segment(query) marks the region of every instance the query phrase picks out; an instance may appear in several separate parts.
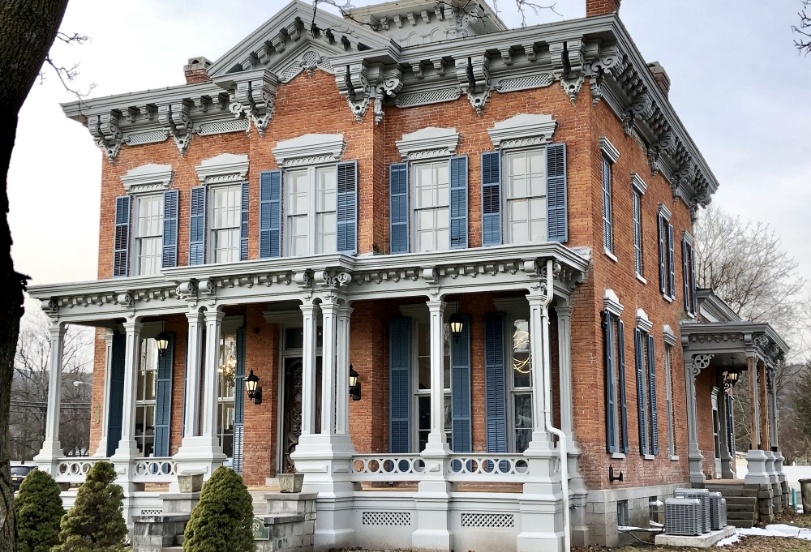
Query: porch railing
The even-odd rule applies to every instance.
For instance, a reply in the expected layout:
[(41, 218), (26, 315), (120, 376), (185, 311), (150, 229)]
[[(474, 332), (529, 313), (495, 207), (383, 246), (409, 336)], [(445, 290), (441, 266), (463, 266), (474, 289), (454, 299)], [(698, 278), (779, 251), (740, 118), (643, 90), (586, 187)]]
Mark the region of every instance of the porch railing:
[[(529, 465), (525, 456), (518, 454), (470, 454), (452, 453), (446, 461), (446, 472), (448, 481), (461, 482), (493, 482), (502, 483), (525, 482), (530, 475)], [(350, 476), (352, 480), (359, 482), (370, 481), (385, 481), (389, 482), (410, 481), (419, 481), (425, 478), (426, 473), (424, 459), (418, 454), (357, 454), (352, 457)]]
[[(132, 482), (139, 483), (153, 483), (158, 484), (174, 482), (176, 475), (176, 465), (172, 457), (150, 457), (135, 459), (132, 474)], [(58, 459), (58, 465), (56, 481), (60, 483), (80, 484), (84, 482), (89, 471), (96, 462), (110, 460), (105, 458), (77, 457), (67, 457)]]
[(95, 463), (104, 459), (85, 457), (67, 457), (58, 459), (58, 466), (56, 480), (59, 483), (73, 483), (80, 484), (84, 482), (87, 474)]

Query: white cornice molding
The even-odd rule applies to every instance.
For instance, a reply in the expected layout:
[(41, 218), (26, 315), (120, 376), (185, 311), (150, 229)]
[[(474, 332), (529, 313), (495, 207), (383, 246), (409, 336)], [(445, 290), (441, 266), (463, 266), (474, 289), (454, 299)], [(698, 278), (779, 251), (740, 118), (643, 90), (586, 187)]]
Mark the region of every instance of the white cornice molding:
[(636, 327), (648, 333), (652, 330), (653, 324), (649, 319), (645, 311), (641, 308), (637, 308), (636, 313)]
[(401, 157), (408, 160), (415, 160), (449, 156), (454, 155), (459, 141), (459, 135), (455, 128), (426, 127), (412, 133), (404, 134), (401, 139), (395, 142)]
[(299, 309), (292, 309), (290, 310), (267, 310), (263, 311), (263, 317), (268, 324), (276, 324), (282, 326), (302, 326), (302, 311)]
[(280, 167), (290, 167), (303, 166), (340, 161), (345, 145), (343, 134), (307, 134), (295, 138), (278, 142), (272, 152), (277, 162)]
[(658, 213), (663, 216), (666, 221), (669, 221), (672, 217), (672, 213), (666, 205), (660, 203), (658, 209)]
[(550, 114), (532, 114), (522, 113), (496, 123), (487, 131), (495, 148), (504, 149), (518, 147), (544, 145), (550, 142), (556, 129), (557, 123)]
[(617, 149), (610, 141), (607, 137), (603, 136), (600, 139), (600, 147), (602, 152), (612, 163), (616, 163), (620, 155), (619, 151)]
[(248, 154), (243, 154), (239, 155), (235, 154), (224, 153), (204, 160), (199, 165), (195, 167), (200, 181), (203, 185), (217, 184), (222, 183), (235, 183), (244, 181), (247, 175), (249, 168)]
[(685, 231), (682, 232), (682, 237), (684, 241), (686, 241), (692, 248), (694, 245), (694, 238), (689, 232)]
[(643, 179), (636, 173), (632, 173), (631, 178), (632, 185), (640, 194), (644, 195), (647, 189), (647, 185)]
[(604, 309), (608, 311), (617, 316), (621, 315), (624, 309), (623, 305), (621, 304), (617, 295), (612, 289), (606, 288), (604, 292), (604, 296), (603, 301)]
[(663, 326), (663, 339), (666, 345), (675, 346), (678, 341), (676, 336), (671, 327), (671, 326), (667, 324)]
[(173, 175), (172, 165), (167, 164), (146, 164), (130, 170), (121, 177), (122, 183), (127, 193), (131, 195), (163, 191), (169, 188)]

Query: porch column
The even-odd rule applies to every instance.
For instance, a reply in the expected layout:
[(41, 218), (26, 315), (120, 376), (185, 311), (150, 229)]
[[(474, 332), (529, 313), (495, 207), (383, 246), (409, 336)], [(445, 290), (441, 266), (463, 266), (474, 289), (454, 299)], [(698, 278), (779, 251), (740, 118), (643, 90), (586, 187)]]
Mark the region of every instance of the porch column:
[(353, 309), (348, 306), (342, 306), (337, 308), (337, 344), (336, 381), (336, 433), (340, 435), (349, 435), (348, 425), (349, 415), (349, 398), (348, 389), (350, 358), (350, 320)]
[(767, 368), (767, 381), (768, 401), (769, 419), (768, 421), (770, 429), (769, 433), (770, 437), (769, 445), (773, 449), (779, 448), (779, 413), (777, 409), (776, 370), (776, 368)]
[(118, 447), (112, 458), (133, 458), (139, 454), (135, 440), (135, 430), (136, 398), (140, 343), (140, 333), (143, 325), (138, 322), (125, 322), (123, 325), (125, 329), (125, 347), (124, 384), (121, 437)]
[(688, 437), (688, 456), (690, 483), (703, 483), (705, 479), (703, 471), (703, 456), (698, 445), (697, 411), (696, 400), (695, 379), (702, 369), (707, 368), (713, 356), (709, 354), (693, 354), (691, 365), (686, 365), (685, 376), (687, 405)]
[(729, 445), (728, 408), (729, 404), (727, 398), (729, 390), (725, 388), (724, 381), (724, 377), (720, 375), (719, 389), (722, 390), (718, 398), (719, 418), (719, 434), (720, 448), (721, 470), (721, 478), (728, 479), (734, 478), (734, 456), (729, 449)]
[(104, 387), (101, 422), (102, 428), (98, 447), (93, 455), (95, 457), (102, 458), (106, 457), (109, 421), (109, 412), (110, 406), (109, 402), (110, 390), (110, 383), (112, 360), (112, 341), (113, 335), (111, 331), (107, 330), (104, 338), (105, 344), (105, 366)]
[(445, 411), (444, 404), (444, 327), (444, 311), (445, 303), (441, 300), (429, 300), (427, 303), (429, 311), (430, 330), (431, 376), (431, 429), (425, 449), (426, 453), (433, 454), (446, 455), (450, 452), (445, 435), (444, 418)]
[(202, 354), (203, 317), (199, 311), (186, 313), (188, 321), (188, 334), (185, 381), (185, 399), (184, 440), (195, 437), (199, 435), (200, 395), (201, 364)]
[(322, 356), (321, 431), (321, 436), (331, 436), (335, 434), (336, 408), (336, 353), (337, 335), (336, 318), (337, 304), (333, 298), (326, 298), (321, 302), (322, 322), (322, 333), (323, 337)]
[(302, 411), (301, 436), (307, 436), (315, 433), (316, 405), (316, 387), (315, 383), (316, 367), (316, 342), (317, 322), (315, 316), (316, 304), (309, 302), (301, 305), (303, 328), (302, 386)]
[(572, 543), (578, 545), (585, 545), (588, 541), (589, 530), (585, 520), (587, 489), (583, 478), (579, 471), (579, 459), (581, 453), (573, 432), (573, 402), (571, 351), (571, 320), (572, 308), (568, 298), (565, 302), (559, 299), (555, 307), (557, 317), (558, 357), (560, 388), (560, 410), (561, 429), (565, 434), (568, 441), (568, 452), (569, 488), (572, 495), (571, 524)]
[(56, 477), (58, 469), (58, 460), (63, 454), (59, 438), (59, 432), (61, 401), (61, 386), (63, 363), (63, 351), (66, 328), (62, 323), (52, 322), (49, 328), (49, 334), (50, 340), (48, 398), (45, 425), (45, 437), (41, 450), (34, 459), (38, 464), (40, 469), (46, 470), (49, 474)]
[(215, 307), (207, 310), (204, 314), (206, 325), (205, 358), (205, 365), (203, 375), (203, 385), (202, 404), (203, 410), (201, 434), (206, 444), (210, 443), (212, 450), (222, 454), (217, 435), (218, 429), (218, 408), (219, 374), (218, 369), (220, 357), (220, 346), (222, 321), (225, 315), (219, 308)]
[(759, 389), (760, 396), (759, 401), (760, 410), (759, 414), (760, 424), (760, 446), (761, 450), (770, 451), (769, 416), (769, 408), (768, 401), (766, 364), (761, 362), (758, 367)]
[(767, 456), (761, 448), (760, 423), (760, 401), (759, 361), (753, 356), (749, 356), (747, 360), (750, 382), (751, 419), (750, 424), (750, 449), (747, 454), (748, 471), (745, 480), (745, 484), (771, 484), (770, 477), (766, 466)]
[(544, 314), (543, 304), (546, 298), (544, 295), (529, 295), (528, 299), (530, 311), (530, 345), (531, 357), (532, 413), (533, 425), (532, 438), (527, 450), (527, 454), (547, 453), (554, 449), (550, 434), (546, 430), (544, 417), (546, 405), (545, 400), (545, 392), (542, 371), (545, 365), (542, 332), (543, 325), (548, 323), (548, 315)]

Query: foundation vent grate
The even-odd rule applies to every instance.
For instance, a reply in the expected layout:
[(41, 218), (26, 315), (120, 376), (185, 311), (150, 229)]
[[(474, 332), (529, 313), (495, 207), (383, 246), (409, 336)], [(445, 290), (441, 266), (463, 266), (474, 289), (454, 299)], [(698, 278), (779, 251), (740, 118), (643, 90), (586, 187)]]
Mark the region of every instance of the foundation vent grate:
[(362, 524), (372, 526), (407, 526), (411, 525), (411, 515), (409, 512), (383, 511), (364, 511), (362, 514)]
[(490, 528), (515, 528), (514, 515), (510, 514), (475, 513), (461, 513), (461, 527), (467, 527)]

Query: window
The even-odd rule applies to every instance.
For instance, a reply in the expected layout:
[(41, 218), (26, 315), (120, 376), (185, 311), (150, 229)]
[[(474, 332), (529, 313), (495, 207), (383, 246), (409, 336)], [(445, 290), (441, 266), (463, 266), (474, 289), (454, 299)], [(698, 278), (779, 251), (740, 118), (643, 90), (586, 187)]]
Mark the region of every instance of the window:
[(228, 263), (240, 260), (241, 191), (242, 185), (213, 187), (211, 191), (212, 206), (210, 218), (210, 229), (211, 261), (215, 263)]
[(504, 166), (506, 182), (505, 198), (507, 219), (505, 223), (505, 242), (512, 243), (545, 242), (547, 238), (546, 171), (546, 149), (509, 152), (504, 155)]
[(683, 232), (682, 243), (683, 278), (684, 290), (684, 309), (690, 315), (695, 316), (697, 312), (696, 280), (695, 267), (695, 262), (692, 236), (688, 232)]
[(612, 166), (618, 159), (619, 153), (606, 137), (602, 137), (600, 141), (602, 156), (602, 197), (603, 233), (603, 237), (604, 251), (613, 258), (614, 250), (613, 223), (612, 188)]
[(626, 527), (629, 523), (629, 519), (628, 500), (617, 500), (617, 520), (618, 526), (622, 527)]
[(672, 346), (666, 344), (665, 349), (665, 363), (666, 385), (666, 401), (668, 432), (668, 453), (671, 458), (676, 455), (676, 440), (674, 424), (674, 411), (673, 402), (672, 379)]
[[(425, 448), (431, 428), (431, 387), (430, 326), (429, 322), (414, 321), (417, 338), (416, 366), (415, 375), (417, 380), (414, 384), (414, 407), (417, 414), (416, 437), (418, 448), (415, 452), (421, 452)], [(446, 438), (449, 446), (453, 451), (451, 404), (451, 377), (450, 360), (451, 348), (449, 326), (446, 322), (443, 326), (443, 360), (445, 389), (444, 412), (444, 426)]]
[(217, 436), (223, 452), (230, 459), (234, 454), (235, 398), (237, 359), (237, 343), (236, 332), (228, 331), (221, 334), (219, 352), (218, 373)]
[(135, 227), (134, 231), (135, 241), (135, 265), (134, 269), (135, 275), (143, 276), (156, 274), (161, 270), (163, 233), (163, 195), (152, 195), (137, 198), (136, 203), (137, 214), (135, 218)]
[(532, 402), (532, 361), (530, 351), (530, 336), (529, 321), (525, 319), (514, 319), (511, 326), (510, 359), (510, 406), (512, 413), (512, 427), (511, 452), (522, 453), (527, 449), (531, 440), (533, 427)]
[(665, 299), (671, 301), (675, 299), (675, 275), (674, 240), (674, 229), (672, 224), (670, 224), (671, 213), (665, 206), (660, 204), (657, 222), (658, 220), (659, 265), (660, 289)]
[(335, 165), (285, 171), (286, 197), (285, 211), (286, 215), (287, 256), (298, 256), (336, 252), (336, 196), (337, 186)]
[(636, 381), (639, 431), (640, 453), (644, 456), (654, 456), (658, 454), (658, 424), (655, 355), (653, 339), (649, 332), (652, 326), (645, 312), (641, 309), (637, 309), (637, 327), (634, 332)]
[(448, 249), (450, 245), (449, 226), (449, 168), (447, 160), (435, 162), (415, 164), (412, 169), (414, 208), (414, 229), (415, 251), (432, 251)]
[(644, 282), (643, 240), (642, 213), (642, 197), (647, 188), (646, 184), (635, 172), (632, 176), (633, 223), (634, 251), (634, 260), (636, 276)]
[(606, 431), (607, 451), (616, 457), (623, 457), (629, 450), (628, 442), (627, 409), (625, 382), (624, 325), (620, 317), (623, 308), (613, 290), (607, 289), (604, 296), (604, 309), (601, 314), (604, 346), (604, 364), (606, 403)]
[(153, 454), (154, 444), (155, 414), (157, 390), (158, 353), (156, 341), (152, 337), (141, 341), (136, 393), (135, 441), (140, 454), (147, 457)]

